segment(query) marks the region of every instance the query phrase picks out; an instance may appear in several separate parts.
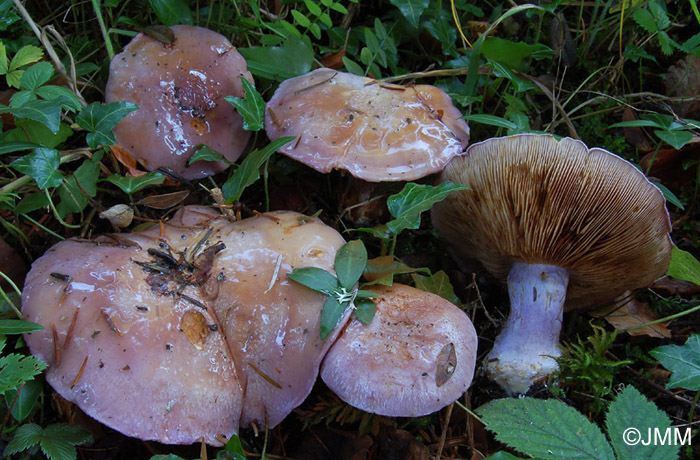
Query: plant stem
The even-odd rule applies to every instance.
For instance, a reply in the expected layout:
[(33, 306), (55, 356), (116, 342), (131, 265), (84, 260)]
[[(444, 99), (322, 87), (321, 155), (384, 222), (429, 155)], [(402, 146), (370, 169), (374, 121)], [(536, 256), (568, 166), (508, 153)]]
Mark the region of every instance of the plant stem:
[(92, 4), (105, 42), (105, 45), (110, 62), (115, 55), (113, 47), (107, 31), (101, 11), (100, 0), (92, 0)]
[(620, 332), (626, 332), (634, 330), (639, 329), (652, 325), (665, 322), (670, 321), (700, 310), (700, 304), (694, 307), (679, 313), (649, 322), (642, 324), (626, 328), (621, 330)]

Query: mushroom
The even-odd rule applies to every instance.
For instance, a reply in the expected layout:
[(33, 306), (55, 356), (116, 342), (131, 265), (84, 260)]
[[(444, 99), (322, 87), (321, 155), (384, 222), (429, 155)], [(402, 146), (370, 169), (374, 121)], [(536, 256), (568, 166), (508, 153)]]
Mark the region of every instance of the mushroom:
[(106, 102), (125, 101), (135, 103), (140, 108), (125, 117), (114, 129), (117, 143), (126, 149), (150, 172), (165, 167), (187, 179), (197, 179), (222, 171), (229, 166), (224, 162), (198, 161), (188, 166), (188, 162), (199, 144), (204, 144), (222, 153), (227, 160), (235, 161), (247, 145), (250, 133), (242, 129), (242, 118), (224, 98), (230, 95), (244, 97), (241, 77), (253, 83), (252, 75), (247, 71), (245, 60), (224, 36), (210, 30), (192, 26), (179, 25), (170, 27), (174, 35), (173, 43), (165, 43), (140, 32), (111, 62), (105, 96)]
[(563, 310), (581, 309), (610, 300), (626, 290), (647, 286), (667, 271), (672, 244), (669, 234), (671, 226), (663, 195), (638, 169), (618, 156), (598, 148), (589, 149), (580, 141), (567, 138), (558, 141), (552, 135), (522, 135), (491, 139), (471, 146), (465, 156), (453, 160), (441, 174), (440, 180), (465, 184), (469, 190), (455, 192), (431, 209), (434, 227), (450, 244), (459, 259), (477, 258), (496, 279), (507, 281), (511, 305), (510, 315), (486, 360), (486, 372), (510, 393), (524, 393), (537, 380), (556, 370)]
[(360, 409), (386, 416), (416, 417), (434, 412), (458, 399), (469, 388), (474, 372), (477, 347), (477, 335), (471, 322), (464, 312), (440, 296), (396, 283), (392, 286), (377, 286), (369, 288), (375, 293), (376, 314), (369, 326), (355, 318), (350, 321), (324, 359), (321, 370), (321, 377), (330, 389), (348, 403)]
[(326, 68), (320, 68), (309, 73), (282, 82), (266, 106), (265, 127), (268, 137), (272, 140), (284, 136), (297, 136), (297, 141), (283, 146), (279, 151), (323, 173), (336, 169), (346, 170), (355, 177), (371, 182), (414, 180), (439, 171), (455, 156), (462, 154), (469, 138), (469, 128), (445, 92), (431, 85), (395, 85)]
[(88, 415), (129, 436), (169, 443), (185, 444), (200, 441), (219, 446), (238, 429), (239, 422), (259, 421), (273, 427), (310, 393), (322, 358), (338, 331), (323, 342), (320, 338), (320, 313), (325, 297), (287, 279), (286, 273), (297, 267), (314, 266), (332, 271), (335, 253), (345, 240), (318, 219), (291, 212), (270, 213), (232, 223), (203, 207), (186, 207), (168, 223), (140, 233), (107, 235), (92, 241), (71, 239), (58, 243), (34, 263), (25, 283), (22, 308), (26, 319), (41, 324), (45, 329), (24, 336), (33, 354), (48, 364), (46, 379), (62, 397), (77, 404)]

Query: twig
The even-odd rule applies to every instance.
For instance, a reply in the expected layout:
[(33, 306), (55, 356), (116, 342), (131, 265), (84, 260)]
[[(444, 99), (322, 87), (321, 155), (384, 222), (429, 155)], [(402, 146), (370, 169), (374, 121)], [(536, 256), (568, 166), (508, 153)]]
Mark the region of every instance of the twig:
[(442, 454), (445, 443), (448, 428), (454, 404), (454, 402), (448, 406), (446, 415), (442, 430), (437, 454), (436, 459), (439, 460), (441, 459)]

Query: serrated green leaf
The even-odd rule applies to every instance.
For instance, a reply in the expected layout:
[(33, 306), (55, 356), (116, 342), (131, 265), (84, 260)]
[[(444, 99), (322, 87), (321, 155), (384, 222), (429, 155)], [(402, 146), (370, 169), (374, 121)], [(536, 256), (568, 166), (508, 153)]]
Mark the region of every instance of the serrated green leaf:
[(388, 228), (392, 233), (397, 234), (406, 229), (417, 229), (420, 225), (420, 217), (422, 213), (430, 209), (432, 205), (444, 199), (453, 191), (468, 189), (463, 185), (455, 184), (448, 182), (443, 182), (437, 186), (409, 183), (405, 185), (402, 191), (387, 198), (387, 205), (389, 210), (394, 219), (386, 224)]
[(456, 295), (447, 274), (442, 270), (441, 270), (429, 276), (424, 276), (416, 274), (411, 274), (416, 287), (424, 291), (436, 294), (454, 304), (459, 304), (460, 300)]
[(13, 437), (5, 448), (4, 455), (7, 456), (18, 453), (30, 448), (39, 443), (43, 434), (43, 428), (35, 424), (26, 424), (19, 427), (15, 432)]
[(58, 170), (60, 163), (60, 153), (58, 150), (46, 148), (36, 148), (33, 152), (18, 159), (11, 163), (15, 169), (33, 178), (40, 189), (44, 189), (59, 186), (64, 178)]
[(304, 267), (295, 269), (287, 275), (291, 279), (309, 288), (327, 295), (331, 295), (338, 290), (339, 286), (338, 281), (335, 276), (323, 269), (316, 267)]
[(545, 459), (581, 459), (614, 460), (613, 451), (600, 429), (579, 412), (560, 401), (554, 399), (544, 400), (529, 398), (495, 400), (477, 409), (487, 429), (496, 433), (496, 439), (523, 453)]
[(345, 244), (337, 251), (334, 264), (336, 275), (340, 286), (349, 291), (353, 289), (361, 276), (367, 262), (367, 252), (365, 247), (361, 240), (354, 240)]
[(672, 372), (672, 374), (666, 386), (668, 388), (674, 388), (678, 387), (696, 391), (700, 390), (700, 335), (692, 335), (687, 340), (685, 344), (681, 346), (675, 345), (669, 345), (658, 347), (650, 351), (650, 354), (662, 364), (667, 369)]
[(251, 151), (242, 162), (231, 177), (226, 181), (222, 187), (222, 193), (226, 203), (230, 204), (239, 200), (245, 188), (254, 183), (260, 176), (259, 170), (272, 154), (284, 145), (296, 138), (293, 137), (281, 137), (273, 141), (268, 145), (261, 149)]
[(42, 85), (50, 80), (54, 73), (54, 68), (49, 62), (40, 62), (33, 65), (25, 70), (20, 79), (20, 86), (24, 89), (31, 91), (35, 91)]
[(646, 9), (641, 8), (634, 11), (633, 15), (633, 19), (643, 28), (650, 33), (655, 33), (658, 29), (656, 23), (652, 14)]
[(657, 35), (662, 53), (667, 56), (669, 56), (673, 53), (673, 49), (672, 45), (675, 43), (664, 30), (660, 30)]
[(31, 322), (23, 320), (15, 319), (0, 319), (0, 334), (4, 335), (15, 334), (22, 334), (35, 331), (39, 331), (44, 329), (44, 327), (38, 324)]
[(80, 111), (75, 120), (83, 128), (90, 132), (85, 139), (91, 148), (95, 149), (100, 145), (114, 145), (116, 140), (112, 131), (115, 125), (131, 112), (138, 109), (138, 106), (130, 102), (115, 102), (103, 104), (95, 102), (91, 104)]
[(156, 172), (152, 172), (139, 177), (127, 176), (122, 176), (115, 174), (111, 175), (104, 180), (118, 186), (121, 190), (130, 195), (139, 191), (148, 186), (162, 184), (165, 180), (165, 176)]
[(279, 47), (263, 47), (237, 48), (246, 60), (249, 70), (253, 75), (271, 80), (277, 79), (282, 80), (301, 75), (310, 71), (314, 61), (314, 52), (308, 44), (295, 36), (290, 35)]
[(355, 315), (359, 320), (365, 324), (370, 324), (374, 317), (376, 312), (376, 306), (374, 302), (370, 299), (366, 299), (357, 299), (354, 301), (355, 309)]
[(11, 415), (19, 422), (21, 422), (27, 418), (35, 406), (43, 390), (43, 386), (41, 382), (35, 378), (26, 382), (21, 388), (21, 392), (17, 395), (18, 389), (11, 389), (5, 392), (5, 400), (7, 408), (13, 403)]
[[(671, 421), (665, 414), (633, 387), (629, 385), (620, 393), (610, 405), (606, 417), (606, 429), (618, 459), (653, 460), (674, 460), (678, 458), (680, 446), (675, 446), (670, 443), (651, 443), (644, 445), (650, 430), (658, 429), (662, 433), (671, 426)], [(641, 438), (636, 438), (636, 434), (640, 434)]]
[(45, 85), (40, 87), (36, 90), (36, 94), (42, 98), (42, 99), (54, 101), (56, 100), (60, 101), (63, 108), (74, 112), (80, 110), (82, 106), (80, 102), (73, 92), (64, 87), (52, 85)]
[(337, 325), (345, 310), (346, 305), (342, 305), (333, 297), (328, 297), (324, 303), (321, 315), (320, 330), (320, 337), (323, 341), (333, 330)]
[(26, 356), (18, 354), (10, 354), (0, 358), (0, 394), (4, 394), (7, 390), (16, 388), (25, 381), (29, 380), (46, 368), (46, 364), (32, 356)]
[(7, 51), (5, 46), (3, 42), (0, 39), (0, 75), (5, 75), (9, 70), (9, 63), (7, 55)]
[(77, 445), (90, 441), (92, 437), (89, 432), (75, 425), (60, 423), (62, 424), (52, 424), (45, 428), (44, 433), (47, 438), (58, 438), (70, 444)]
[(197, 161), (226, 161), (225, 157), (221, 153), (210, 147), (206, 145), (202, 144), (197, 146), (196, 150), (192, 156), (188, 161), (188, 165), (190, 165)]
[(0, 105), (0, 113), (10, 113), (16, 117), (28, 119), (36, 121), (44, 125), (54, 134), (58, 132), (60, 125), (60, 117), (62, 106), (61, 101), (39, 100), (33, 100), (27, 102), (20, 107), (4, 107)]
[(258, 131), (262, 129), (264, 124), (265, 108), (265, 103), (262, 97), (251, 83), (241, 76), (241, 80), (245, 93), (245, 98), (241, 98), (232, 96), (226, 96), (225, 100), (234, 106), (239, 113), (243, 118), (243, 127), (245, 130)]
[(32, 45), (26, 45), (17, 51), (14, 57), (13, 57), (9, 66), (9, 71), (15, 70), (40, 60), (43, 56), (43, 51), (39, 47)]
[(169, 26), (181, 24), (192, 24), (192, 14), (190, 8), (184, 0), (149, 0), (149, 2), (159, 20), (165, 25)]
[(672, 246), (671, 258), (667, 275), (680, 280), (689, 281), (698, 285), (700, 285), (700, 262), (690, 253), (680, 249), (676, 246)]
[(430, 3), (429, 0), (390, 0), (391, 4), (398, 8), (403, 16), (413, 28), (418, 29), (420, 22), (420, 18), (423, 13)]

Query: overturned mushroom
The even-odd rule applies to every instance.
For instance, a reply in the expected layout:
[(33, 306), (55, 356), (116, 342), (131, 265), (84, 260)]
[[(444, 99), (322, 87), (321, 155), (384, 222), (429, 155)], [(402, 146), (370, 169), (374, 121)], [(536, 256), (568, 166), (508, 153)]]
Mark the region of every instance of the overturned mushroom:
[(439, 296), (395, 283), (392, 287), (380, 286), (370, 288), (379, 296), (374, 298), (377, 310), (374, 320), (367, 326), (357, 319), (350, 321), (323, 361), (321, 376), (330, 389), (348, 403), (363, 410), (387, 416), (417, 417), (434, 412), (458, 399), (468, 388), (472, 380), (476, 358), (477, 335), (471, 322), (463, 311)]
[(610, 300), (626, 290), (647, 286), (667, 270), (671, 252), (670, 223), (662, 193), (636, 168), (616, 155), (598, 148), (588, 149), (582, 142), (568, 138), (557, 141), (552, 135), (519, 135), (488, 140), (470, 147), (466, 155), (451, 162), (440, 176), (440, 180), (466, 184), (470, 190), (455, 192), (432, 208), (432, 221), (439, 233), (449, 241), (458, 258), (479, 260), (496, 278), (507, 282), (511, 303), (510, 315), (486, 362), (487, 373), (510, 393), (525, 393), (533, 382), (556, 369), (563, 309), (584, 308)]
[(167, 168), (187, 179), (195, 179), (211, 175), (228, 167), (226, 163), (198, 161), (188, 167), (188, 162), (199, 144), (205, 144), (222, 153), (227, 160), (235, 162), (246, 146), (250, 134), (242, 129), (242, 118), (224, 98), (231, 95), (243, 98), (242, 77), (253, 83), (244, 59), (224, 36), (210, 30), (198, 27), (180, 25), (170, 27), (174, 35), (173, 43), (163, 43), (141, 32), (111, 62), (105, 97), (107, 102), (123, 101), (134, 102), (140, 109), (131, 113), (115, 127), (114, 132), (118, 143), (127, 150), (150, 171), (160, 168)]
[(298, 140), (280, 148), (281, 152), (321, 172), (328, 172), (335, 168), (346, 170), (356, 177), (370, 182), (412, 180), (440, 171), (451, 158), (462, 153), (467, 144), (469, 135), (468, 127), (446, 93), (431, 85), (395, 85), (322, 67), (305, 75), (283, 81), (266, 106), (265, 129), (270, 140), (285, 136), (296, 136)]
[(287, 280), (286, 274), (295, 267), (315, 266), (331, 271), (335, 253), (344, 242), (338, 233), (315, 218), (291, 212), (272, 213), (232, 223), (204, 208), (188, 207), (168, 224), (139, 233), (102, 236), (95, 241), (69, 240), (57, 244), (33, 264), (23, 291), (23, 312), (26, 319), (43, 325), (46, 330), (25, 335), (31, 352), (49, 364), (46, 379), (58, 393), (104, 424), (131, 436), (168, 443), (191, 443), (201, 440), (215, 445), (238, 430), (239, 420), (274, 426), (310, 393), (322, 358), (336, 336), (321, 341), (319, 327), (323, 296)]

